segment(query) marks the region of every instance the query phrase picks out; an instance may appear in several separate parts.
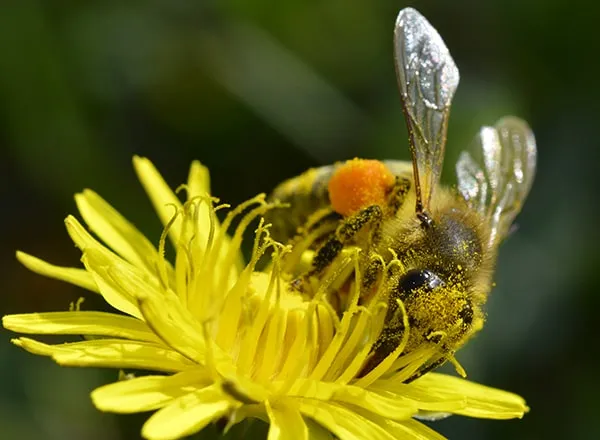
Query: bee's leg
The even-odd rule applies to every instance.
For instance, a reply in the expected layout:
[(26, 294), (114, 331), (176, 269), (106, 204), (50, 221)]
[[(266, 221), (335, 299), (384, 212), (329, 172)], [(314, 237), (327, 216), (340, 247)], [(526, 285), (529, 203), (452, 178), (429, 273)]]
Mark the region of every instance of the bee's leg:
[[(336, 231), (341, 219), (341, 215), (328, 208), (322, 208), (309, 216), (307, 222), (296, 230), (295, 234), (288, 243), (294, 247), (295, 251), (290, 253), (285, 254), (283, 258), (285, 271), (289, 273), (293, 273), (297, 276), (311, 270), (312, 266), (312, 259), (304, 259), (303, 256), (305, 250), (315, 251), (330, 236)], [(293, 281), (292, 286), (295, 290), (306, 292), (306, 288), (302, 286), (301, 279), (298, 278)]]
[(362, 270), (360, 297), (359, 295), (359, 304), (366, 304), (371, 301), (380, 289), (376, 286), (380, 280), (385, 268), (385, 265), (381, 258), (370, 252), (366, 252), (360, 255), (361, 260), (360, 267), (365, 269)]
[(382, 259), (372, 258), (368, 262), (364, 271), (362, 280), (362, 284), (363, 290), (367, 290), (373, 286), (377, 280), (379, 276), (383, 271), (384, 266), (381, 260)]
[[(377, 339), (373, 344), (370, 356), (367, 362), (359, 375), (362, 377), (374, 368), (399, 346), (406, 330), (404, 319), (403, 319), (405, 311), (399, 307), (398, 301), (392, 300), (388, 302), (388, 308), (386, 313), (385, 322), (380, 334)], [(412, 320), (409, 317), (409, 326)]]
[(391, 353), (397, 348), (400, 343), (405, 329), (403, 324), (400, 324), (394, 327), (385, 327), (383, 328), (379, 337), (372, 347), (370, 356), (367, 362), (359, 374), (359, 377), (364, 376), (378, 365)]
[(360, 211), (347, 219), (338, 227), (336, 231), (323, 245), (317, 252), (313, 260), (313, 268), (306, 276), (319, 275), (336, 258), (346, 244), (367, 226), (371, 226), (371, 242), (377, 241), (380, 234), (381, 225), (383, 217), (383, 209), (378, 205), (372, 205)]
[(388, 197), (388, 204), (387, 208), (391, 214), (395, 214), (403, 204), (410, 189), (411, 185), (410, 180), (405, 177), (396, 176), (396, 180), (394, 185)]
[[(381, 362), (397, 347), (402, 335), (403, 328), (393, 330), (385, 329), (381, 332), (383, 337), (379, 339), (373, 347), (373, 352), (372, 356), (362, 370), (360, 374), (361, 377), (365, 375), (378, 365)], [(448, 359), (444, 356), (441, 357), (430, 363), (419, 368), (416, 372), (402, 383), (409, 383), (421, 377), (427, 373), (443, 365)]]
[[(371, 227), (369, 244), (380, 240), (382, 218), (390, 214), (394, 215), (404, 202), (411, 186), (410, 180), (404, 177), (396, 176), (396, 181), (388, 197), (387, 206), (372, 205), (365, 208), (347, 219), (343, 220), (335, 232), (319, 249), (313, 259), (313, 267), (311, 271), (304, 275), (303, 279), (323, 272), (339, 254), (345, 245), (367, 226)], [(318, 226), (335, 221), (340, 221), (340, 215), (330, 210), (328, 215), (323, 215), (321, 219), (306, 227), (305, 232), (309, 232)], [(374, 262), (373, 270), (367, 269), (364, 281), (364, 287), (368, 288), (377, 277), (378, 268)], [(296, 287), (303, 284), (302, 280), (298, 279), (293, 282)]]
[[(405, 383), (411, 382), (442, 365), (448, 360), (447, 354), (451, 354), (449, 347), (445, 344), (441, 344), (442, 353), (446, 353), (433, 362), (420, 368), (417, 372), (407, 379)], [(462, 321), (462, 327), (466, 330), (472, 325), (473, 317), (473, 311), (471, 302), (467, 302), (459, 313), (459, 317)], [(440, 342), (439, 335), (426, 337), (431, 341), (436, 344)]]
[(403, 383), (409, 383), (421, 377), (427, 373), (441, 366), (447, 361), (446, 357), (442, 356), (433, 362), (420, 368), (420, 369), (407, 379)]
[(381, 225), (383, 217), (383, 209), (378, 205), (372, 205), (360, 211), (356, 214), (344, 220), (317, 251), (312, 261), (312, 268), (291, 282), (292, 288), (299, 291), (305, 291), (305, 286), (311, 276), (317, 276), (323, 272), (334, 260), (342, 250), (345, 245), (367, 226), (371, 227), (369, 239), (371, 243), (377, 240), (380, 234)]

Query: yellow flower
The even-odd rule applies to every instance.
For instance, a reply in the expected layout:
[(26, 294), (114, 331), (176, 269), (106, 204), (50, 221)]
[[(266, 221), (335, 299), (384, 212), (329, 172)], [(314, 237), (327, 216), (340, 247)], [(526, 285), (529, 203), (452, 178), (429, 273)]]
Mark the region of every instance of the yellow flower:
[[(405, 383), (433, 354), (425, 348), (403, 354), (403, 344), (364, 376), (359, 372), (381, 327), (382, 307), (373, 300), (373, 306), (358, 306), (358, 295), (351, 292), (347, 307), (340, 319), (327, 302), (324, 294), (339, 273), (357, 267), (357, 252), (348, 251), (323, 279), (314, 298), (304, 298), (289, 289), (290, 261), (302, 265), (302, 249), (281, 246), (272, 240), (262, 220), (256, 230), (250, 263), (243, 264), (240, 248), (244, 231), (272, 207), (260, 195), (231, 210), (221, 225), (216, 219), (216, 201), (209, 196), (209, 173), (199, 162), (193, 162), (185, 189), (188, 200), (182, 204), (147, 158), (134, 158), (134, 166), (165, 228), (157, 248), (96, 193), (87, 190), (75, 196), (78, 208), (89, 229), (106, 245), (99, 243), (72, 215), (65, 219), (69, 235), (82, 252), (83, 269), (59, 267), (18, 251), (17, 258), (26, 266), (39, 274), (60, 279), (99, 294), (121, 314), (78, 310), (4, 316), (3, 326), (13, 331), (30, 334), (86, 335), (88, 340), (51, 346), (22, 336), (12, 342), (30, 352), (50, 357), (60, 365), (144, 370), (161, 373), (122, 380), (93, 390), (91, 399), (100, 410), (122, 413), (156, 411), (143, 426), (142, 435), (149, 439), (175, 439), (198, 431), (210, 423), (224, 418), (230, 426), (250, 417), (269, 422), (269, 439), (304, 439), (314, 436), (329, 437), (328, 431), (341, 439), (443, 438), (414, 417), (450, 414), (496, 419), (521, 418), (528, 408), (519, 396), (447, 375), (430, 373), (409, 383)], [(169, 238), (176, 251), (174, 262), (165, 260), (165, 245)], [(259, 272), (255, 266), (261, 257), (271, 259), (265, 270)]]

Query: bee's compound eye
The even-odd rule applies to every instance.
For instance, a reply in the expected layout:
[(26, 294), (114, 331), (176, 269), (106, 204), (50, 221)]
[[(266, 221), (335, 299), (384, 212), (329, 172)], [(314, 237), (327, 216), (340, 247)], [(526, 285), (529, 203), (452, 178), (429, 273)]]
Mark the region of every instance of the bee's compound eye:
[(443, 280), (437, 275), (431, 271), (426, 269), (414, 269), (409, 271), (400, 278), (398, 286), (398, 290), (402, 298), (405, 298), (418, 291), (423, 292), (429, 292), (440, 286), (444, 285)]

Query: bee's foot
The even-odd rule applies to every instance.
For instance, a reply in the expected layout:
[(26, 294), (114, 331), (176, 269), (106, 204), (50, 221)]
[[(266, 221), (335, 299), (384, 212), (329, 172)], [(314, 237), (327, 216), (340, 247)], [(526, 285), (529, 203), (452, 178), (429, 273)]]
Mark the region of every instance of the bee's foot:
[(309, 285), (309, 280), (307, 275), (301, 275), (292, 280), (290, 284), (290, 287), (292, 291), (296, 291), (300, 293), (306, 293), (307, 290)]

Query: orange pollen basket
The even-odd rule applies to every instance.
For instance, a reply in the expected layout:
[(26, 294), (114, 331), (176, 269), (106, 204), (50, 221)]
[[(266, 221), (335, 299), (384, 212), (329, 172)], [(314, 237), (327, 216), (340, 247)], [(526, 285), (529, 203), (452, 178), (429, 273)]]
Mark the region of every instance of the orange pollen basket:
[(394, 185), (395, 179), (390, 170), (380, 161), (355, 158), (348, 161), (337, 169), (329, 181), (328, 190), (331, 205), (336, 212), (344, 216), (349, 216), (371, 205), (382, 205), (385, 201), (386, 196)]

